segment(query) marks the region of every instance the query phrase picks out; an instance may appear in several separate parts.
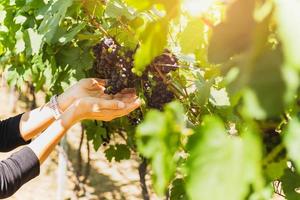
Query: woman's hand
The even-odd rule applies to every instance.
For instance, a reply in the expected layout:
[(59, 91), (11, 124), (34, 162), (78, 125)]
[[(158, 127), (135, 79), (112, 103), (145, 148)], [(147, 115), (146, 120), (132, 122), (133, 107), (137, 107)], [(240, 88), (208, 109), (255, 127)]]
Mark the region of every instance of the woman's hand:
[(64, 111), (71, 105), (76, 101), (82, 98), (87, 97), (99, 97), (104, 94), (104, 90), (105, 80), (102, 80), (94, 78), (86, 78), (88, 79), (83, 79), (78, 82), (69, 88), (62, 94), (58, 96), (58, 100), (59, 106), (62, 111)]
[(131, 112), (139, 107), (141, 103), (134, 90), (124, 90), (124, 91), (114, 96), (108, 95), (102, 93), (96, 97), (87, 96), (77, 100), (62, 114), (62, 119), (64, 126), (69, 127), (75, 123), (82, 120), (89, 119), (105, 121), (110, 121), (117, 118), (127, 115)]

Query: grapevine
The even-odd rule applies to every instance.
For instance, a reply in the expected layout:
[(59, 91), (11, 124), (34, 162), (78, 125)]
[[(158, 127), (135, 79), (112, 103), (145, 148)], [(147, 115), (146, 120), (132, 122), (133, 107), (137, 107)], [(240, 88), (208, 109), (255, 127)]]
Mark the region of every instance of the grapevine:
[(74, 83), (84, 78), (96, 78), (105, 80), (105, 94), (113, 96), (125, 90), (135, 90), (142, 103), (141, 107), (126, 116), (107, 122), (83, 121), (84, 132), (96, 151), (103, 151), (109, 163), (120, 162), (124, 160), (135, 159), (140, 163), (137, 172), (140, 176), (140, 198), (176, 200), (186, 199), (223, 200), (224, 198), (232, 200), (255, 199), (269, 200), (273, 198), (272, 185), (281, 185), (275, 191), (288, 199), (299, 199), (300, 165), (299, 153), (300, 139), (299, 133), (300, 125), (300, 77), (299, 2), (279, 0), (263, 1), (259, 0), (211, 1), (189, 0), (145, 0), (141, 1), (127, 0), (80, 0), (29, 0), (0, 0), (0, 73), (12, 87), (19, 89), (29, 85), (31, 95), (41, 91), (45, 97), (45, 103), (52, 96), (63, 92)]

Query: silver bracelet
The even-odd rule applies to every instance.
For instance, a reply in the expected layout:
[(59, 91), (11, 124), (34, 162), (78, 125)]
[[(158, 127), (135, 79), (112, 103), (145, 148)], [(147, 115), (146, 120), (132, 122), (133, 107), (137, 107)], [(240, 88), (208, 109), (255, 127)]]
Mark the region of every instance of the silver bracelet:
[(49, 106), (52, 112), (54, 117), (56, 120), (59, 119), (62, 113), (59, 107), (58, 100), (58, 99), (57, 95), (53, 95), (55, 96), (52, 96), (49, 102)]

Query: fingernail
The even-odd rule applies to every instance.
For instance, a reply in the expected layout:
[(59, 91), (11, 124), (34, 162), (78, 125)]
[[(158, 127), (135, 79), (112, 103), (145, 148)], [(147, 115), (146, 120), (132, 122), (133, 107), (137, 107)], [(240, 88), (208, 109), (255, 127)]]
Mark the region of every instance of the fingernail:
[(126, 105), (122, 102), (119, 102), (118, 105), (119, 108), (124, 108), (125, 106)]

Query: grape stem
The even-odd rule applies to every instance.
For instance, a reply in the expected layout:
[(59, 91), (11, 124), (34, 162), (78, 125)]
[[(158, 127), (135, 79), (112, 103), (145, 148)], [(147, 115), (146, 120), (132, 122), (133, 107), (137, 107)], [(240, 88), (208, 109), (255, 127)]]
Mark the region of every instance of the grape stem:
[(119, 19), (117, 19), (120, 24), (129, 32), (131, 32), (129, 33), (133, 36), (135, 36), (135, 32), (127, 25), (123, 23), (121, 19), (117, 18)]
[(109, 33), (95, 20), (95, 18), (90, 17), (92, 25), (96, 26), (96, 28), (100, 30), (103, 34), (109, 37), (111, 37)]
[[(177, 99), (181, 100), (180, 96), (181, 97), (182, 96), (185, 98), (183, 99), (188, 99), (188, 94), (185, 88), (185, 93), (184, 93), (174, 85), (175, 84), (171, 81), (170, 80), (168, 81), (164, 74), (161, 72), (159, 68), (157, 68), (157, 65), (154, 65), (154, 69), (158, 72), (159, 76), (163, 79), (163, 82), (169, 86), (172, 91), (176, 95)], [(194, 110), (192, 109), (188, 109), (192, 112), (191, 113), (195, 119), (198, 117), (198, 114), (194, 112)], [(180, 95), (177, 94), (179, 93)]]
[(264, 166), (268, 165), (268, 163), (270, 163), (284, 148), (284, 145), (285, 144), (281, 143), (275, 147), (267, 156), (267, 157), (264, 158), (263, 163)]

